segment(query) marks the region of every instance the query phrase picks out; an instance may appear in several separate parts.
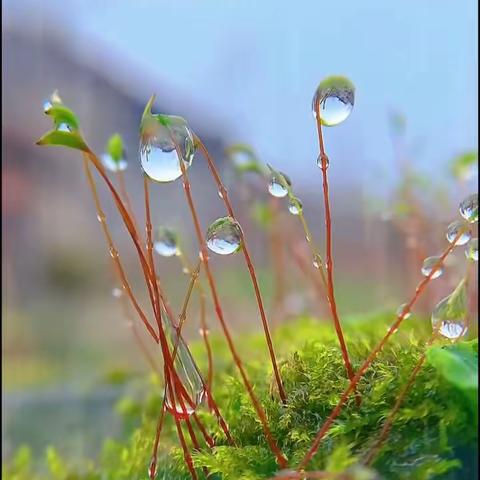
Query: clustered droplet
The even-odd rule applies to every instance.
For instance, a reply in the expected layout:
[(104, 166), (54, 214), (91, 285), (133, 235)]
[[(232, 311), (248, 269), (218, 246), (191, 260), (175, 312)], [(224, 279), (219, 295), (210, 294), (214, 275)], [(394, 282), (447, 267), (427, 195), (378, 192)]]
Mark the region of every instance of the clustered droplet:
[(271, 195), (278, 198), (282, 198), (288, 195), (288, 189), (285, 185), (291, 186), (291, 181), (289, 177), (285, 174), (280, 172), (276, 173), (272, 173), (268, 186), (268, 190)]
[(465, 222), (460, 220), (456, 220), (451, 223), (447, 228), (446, 237), (448, 241), (456, 246), (465, 245), (470, 240), (471, 236), (471, 230)]
[(242, 231), (240, 225), (232, 217), (226, 216), (228, 217), (222, 217), (214, 221), (209, 227), (207, 231), (206, 238), (207, 247), (215, 253), (222, 255), (228, 255), (236, 252), (242, 247)]
[(143, 120), (141, 128), (140, 155), (141, 165), (144, 172), (151, 179), (158, 182), (171, 182), (182, 176), (181, 160), (186, 171), (191, 166), (195, 152), (195, 146), (193, 134), (185, 120), (180, 116), (156, 115), (150, 114)]
[(355, 92), (355, 88), (352, 82), (344, 76), (330, 76), (323, 80), (319, 85), (314, 95), (312, 102), (312, 110), (315, 117), (317, 116), (317, 108), (320, 115), (321, 125), (328, 126), (335, 126), (341, 123), (348, 118), (354, 106)]
[[(437, 256), (432, 256), (426, 258), (423, 263), (421, 270), (422, 274), (427, 277), (431, 274), (434, 269), (441, 260), (441, 257)], [(430, 278), (435, 279), (439, 277), (443, 274), (444, 271), (443, 262), (435, 271)]]
[(478, 222), (478, 194), (472, 194), (467, 197), (460, 203), (459, 208), (460, 213), (464, 219), (470, 223)]
[(176, 233), (172, 229), (165, 227), (159, 227), (156, 231), (154, 246), (155, 251), (160, 255), (164, 257), (171, 257), (179, 254), (178, 242), (178, 238)]

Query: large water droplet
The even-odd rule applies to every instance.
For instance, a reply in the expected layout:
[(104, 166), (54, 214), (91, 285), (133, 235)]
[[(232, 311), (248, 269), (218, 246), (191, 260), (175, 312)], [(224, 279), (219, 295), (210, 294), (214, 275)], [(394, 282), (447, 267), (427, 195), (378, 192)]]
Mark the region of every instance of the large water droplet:
[(313, 114), (316, 118), (317, 112), (317, 104), (319, 111), (322, 125), (329, 126), (335, 126), (347, 119), (353, 109), (355, 92), (355, 88), (352, 82), (345, 77), (341, 76), (331, 76), (323, 80), (319, 85), (313, 98), (312, 105)]
[(213, 222), (208, 229), (206, 237), (207, 245), (210, 250), (221, 255), (228, 255), (236, 252), (241, 248), (242, 242), (242, 233), (240, 225), (231, 217), (222, 217)]
[(460, 203), (459, 208), (460, 213), (464, 219), (468, 221), (469, 223), (473, 223), (478, 222), (478, 194), (472, 194), (467, 197)]
[(454, 340), (464, 335), (467, 331), (466, 319), (467, 315), (467, 293), (465, 280), (462, 280), (455, 290), (451, 294), (440, 301), (433, 310), (431, 319), (433, 330), (438, 332), (445, 337)]
[(192, 133), (188, 126), (187, 122), (182, 118), (177, 116), (157, 115), (150, 115), (142, 125), (140, 148), (140, 155), (141, 165), (146, 175), (151, 179), (158, 182), (170, 182), (179, 178), (182, 174), (182, 169), (180, 163), (182, 159), (185, 169), (188, 169), (192, 163), (195, 151), (195, 145)]
[[(430, 275), (433, 270), (441, 259), (439, 256), (432, 256), (426, 258), (423, 263), (421, 270), (422, 274), (426, 277)], [(439, 266), (430, 278), (435, 279), (439, 277), (443, 274), (444, 270), (443, 263)]]
[(286, 175), (280, 172), (276, 173), (272, 173), (269, 183), (268, 188), (269, 193), (273, 196), (279, 198), (283, 198), (288, 194), (288, 190), (285, 185), (285, 182), (289, 186), (291, 186), (291, 182), (290, 178)]
[(302, 212), (303, 208), (303, 205), (301, 201), (297, 198), (289, 200), (288, 209), (290, 213), (294, 215), (298, 215)]
[(451, 243), (455, 242), (455, 246), (464, 245), (470, 240), (471, 236), (471, 231), (467, 224), (463, 221), (458, 220), (451, 223), (447, 228), (446, 236), (447, 240)]
[(465, 252), (467, 259), (474, 261), (478, 261), (478, 238), (472, 238), (468, 244), (466, 249)]
[(102, 163), (106, 169), (107, 168), (110, 171), (115, 172), (124, 171), (127, 167), (128, 164), (126, 160), (122, 158), (117, 161), (112, 158), (111, 155), (104, 153), (101, 158)]
[(176, 330), (168, 320), (164, 314), (162, 317), (162, 322), (169, 341), (170, 352), (173, 353), (175, 344), (178, 344), (174, 361), (174, 367), (180, 381), (186, 393), (181, 393), (181, 389), (173, 387), (174, 392), (167, 388), (165, 400), (165, 405), (167, 410), (178, 418), (183, 419), (187, 418), (193, 413), (203, 400), (205, 393), (201, 376), (194, 360), (189, 350), (182, 337), (177, 341), (178, 336)]
[(156, 236), (154, 244), (154, 248), (157, 253), (162, 256), (166, 257), (170, 257), (179, 254), (178, 243), (178, 238), (175, 232), (169, 228), (163, 227), (159, 227), (156, 232)]
[(329, 165), (329, 159), (327, 155), (319, 155), (317, 158), (317, 166), (321, 169), (323, 169), (325, 163), (325, 168), (327, 169)]
[(407, 308), (408, 306), (409, 305), (405, 303), (401, 305), (400, 305), (397, 310), (396, 313), (398, 317), (402, 317), (403, 319), (407, 319), (411, 317), (411, 312), (409, 308)]

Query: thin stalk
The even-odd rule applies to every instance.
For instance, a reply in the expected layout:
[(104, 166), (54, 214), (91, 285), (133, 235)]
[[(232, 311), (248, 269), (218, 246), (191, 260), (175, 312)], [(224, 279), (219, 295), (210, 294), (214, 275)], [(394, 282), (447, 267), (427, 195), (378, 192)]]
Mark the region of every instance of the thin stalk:
[(179, 439), (183, 450), (184, 458), (190, 473), (193, 480), (198, 480), (198, 477), (194, 467), (191, 455), (185, 440), (179, 420), (174, 416), (174, 419)]
[[(210, 390), (212, 390), (213, 378), (213, 357), (209, 339), (209, 329), (206, 320), (206, 296), (204, 288), (200, 279), (197, 280), (196, 285), (199, 292), (200, 312), (200, 327), (199, 332), (204, 342), (207, 355), (208, 366), (207, 369), (207, 383)], [(179, 257), (183, 267), (188, 274), (192, 276), (193, 267), (187, 256), (185, 254), (181, 248), (179, 251)], [(208, 397), (210, 408), (210, 397)]]
[[(349, 355), (338, 315), (334, 290), (333, 267), (332, 242), (331, 212), (330, 211), (329, 192), (327, 171), (328, 165), (328, 159), (325, 152), (321, 125), (321, 121), (319, 107), (319, 100), (318, 98), (315, 106), (316, 112), (316, 121), (321, 162), (321, 166), (323, 181), (323, 193), (325, 213), (326, 253), (327, 286), (328, 296), (334, 322), (335, 328), (340, 345), (344, 362), (350, 382), (354, 376), (354, 371), (350, 361)], [(360, 399), (357, 395), (357, 406), (359, 403)]]
[[(245, 237), (241, 229), (242, 250), (252, 283), (255, 293), (258, 309), (260, 314), (266, 340), (277, 386), (282, 403), (287, 403), (287, 397), (283, 386), (274, 350), (268, 323), (254, 267), (250, 256)], [(214, 162), (205, 146), (199, 137), (195, 136), (195, 141), (202, 151), (207, 161), (208, 165), (226, 208), (228, 215), (234, 219), (236, 218), (231, 204), (228, 198), (228, 193), (221, 180)]]
[(120, 169), (117, 173), (117, 177), (120, 193), (125, 203), (127, 209), (131, 216), (133, 224), (138, 233), (138, 228), (135, 216), (130, 197), (126, 188), (124, 172)]
[[(227, 341), (228, 346), (256, 411), (263, 428), (267, 441), (279, 464), (282, 468), (286, 468), (287, 462), (273, 437), (269, 428), (265, 412), (254, 392), (253, 387), (249, 380), (240, 358), (237, 352), (230, 332), (225, 319), (218, 295), (214, 278), (210, 268), (207, 248), (193, 200), (190, 184), (183, 161), (179, 161), (182, 170), (183, 184), (187, 202), (190, 210), (201, 252), (201, 258), (203, 262), (214, 304), (216, 313)], [(180, 160), (182, 153), (178, 152)]]
[(272, 220), (269, 234), (270, 250), (270, 261), (273, 267), (274, 275), (274, 289), (272, 315), (274, 325), (277, 324), (283, 313), (285, 296), (285, 262), (282, 238), (282, 230), (279, 226), (279, 203), (277, 198), (271, 197), (269, 203), (272, 214)]
[(106, 223), (106, 217), (101, 206), (97, 190), (93, 176), (89, 166), (87, 158), (84, 158), (84, 166), (87, 179), (94, 201), (98, 218), (101, 224), (110, 252), (111, 256), (124, 289), (138, 315), (150, 334), (154, 339), (157, 344), (159, 340), (157, 334), (148, 320), (145, 314), (139, 305), (133, 293), (123, 267), (117, 250), (115, 246), (109, 229)]
[[(407, 382), (400, 392), (395, 403), (380, 432), (375, 442), (371, 448), (367, 453), (362, 463), (370, 466), (378, 454), (382, 446), (388, 437), (394, 422), (396, 416), (399, 410), (411, 388), (426, 359), (426, 350), (420, 357), (410, 375)], [(424, 348), (430, 347), (438, 337), (439, 331), (441, 324), (438, 324), (431, 336), (427, 341)], [(464, 279), (466, 283), (466, 289), (468, 287), (471, 265), (468, 261), (466, 273)], [(465, 324), (463, 328), (463, 333), (468, 328), (469, 320), (469, 314), (467, 311)], [(452, 343), (456, 343), (462, 338), (463, 334), (462, 332)]]
[(323, 424), (317, 434), (311, 447), (300, 464), (300, 468), (305, 468), (317, 451), (322, 441), (336, 417), (340, 414), (341, 410), (358, 383), (389, 339), (398, 329), (405, 317), (405, 312), (408, 312), (417, 301), (429, 283), (432, 277), (435, 273), (442, 265), (445, 259), (452, 251), (455, 247), (456, 242), (464, 232), (460, 232), (454, 240), (442, 254), (430, 273), (418, 285), (412, 298), (388, 330), (387, 333), (373, 349), (368, 356), (357, 372), (347, 388), (342, 394), (337, 404)]
[(159, 416), (157, 423), (155, 440), (152, 451), (152, 457), (149, 469), (149, 476), (150, 480), (155, 480), (157, 471), (158, 451), (160, 438), (165, 416), (165, 400), (166, 396), (164, 395)]

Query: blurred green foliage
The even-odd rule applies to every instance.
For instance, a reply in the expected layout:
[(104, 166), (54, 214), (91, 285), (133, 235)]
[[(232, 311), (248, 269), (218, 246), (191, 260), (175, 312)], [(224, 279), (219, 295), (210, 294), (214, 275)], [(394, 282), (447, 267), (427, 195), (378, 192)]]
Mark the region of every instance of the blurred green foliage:
[[(390, 435), (373, 466), (382, 477), (390, 479), (474, 478), (474, 462), (477, 440), (477, 430), (472, 411), (478, 394), (477, 369), (477, 339), (457, 345), (437, 345), (429, 349), (427, 363), (420, 372), (407, 399), (400, 409)], [(264, 338), (257, 334), (242, 335), (237, 347), (248, 360), (248, 373), (266, 410), (272, 431), (292, 466), (297, 465), (310, 446), (315, 434), (336, 403), (347, 382), (335, 335), (330, 325), (308, 318), (299, 318), (279, 328), (273, 336), (281, 363), (281, 370), (289, 400), (283, 407), (274, 395), (271, 371), (265, 358)], [(413, 318), (401, 328), (360, 382), (359, 387), (363, 400), (360, 409), (349, 399), (308, 469), (325, 469), (330, 472), (341, 472), (357, 463), (372, 444), (380, 428), (423, 350), (428, 327)], [(156, 422), (161, 403), (161, 387), (159, 379), (153, 374), (143, 380), (143, 394), (137, 398), (125, 397), (118, 403), (117, 411), (125, 421), (124, 438), (106, 440), (102, 451), (95, 463), (88, 461), (77, 471), (50, 448), (46, 454), (48, 473), (32, 469), (28, 449), (22, 447), (4, 469), (5, 478), (20, 480), (42, 480), (48, 478), (59, 480), (84, 479), (121, 480), (146, 479)], [(258, 479), (270, 477), (277, 469), (274, 458), (268, 448), (259, 422), (243, 385), (236, 374), (223, 338), (211, 337), (216, 359), (213, 392), (238, 446), (230, 447), (210, 414), (203, 408), (198, 415), (214, 434), (217, 446), (213, 451), (203, 450), (192, 455), (202, 479), (201, 467), (207, 466), (213, 479)], [(374, 344), (383, 335), (393, 318), (392, 313), (345, 319), (346, 336), (354, 366), (358, 367)], [(174, 423), (167, 417), (161, 440), (158, 478), (189, 479), (177, 441)], [(202, 344), (191, 345), (202, 369), (206, 364)]]

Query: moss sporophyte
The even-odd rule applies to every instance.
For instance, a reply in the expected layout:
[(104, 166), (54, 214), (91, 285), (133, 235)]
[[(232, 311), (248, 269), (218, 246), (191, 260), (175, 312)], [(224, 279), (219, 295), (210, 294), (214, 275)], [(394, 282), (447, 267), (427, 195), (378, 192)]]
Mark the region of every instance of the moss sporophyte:
[[(121, 302), (135, 340), (154, 374), (152, 383), (145, 383), (146, 399), (139, 410), (136, 430), (126, 443), (107, 441), (100, 462), (74, 478), (144, 478), (204, 478), (234, 479), (287, 478), (373, 479), (380, 478), (433, 478), (460, 467), (458, 449), (473, 447), (477, 438), (471, 424), (478, 385), (472, 378), (477, 354), (476, 340), (465, 341), (473, 313), (468, 302), (473, 263), (478, 260), (478, 239), (471, 239), (474, 225), (478, 220), (478, 194), (470, 195), (459, 205), (459, 218), (448, 226), (444, 252), (428, 257), (417, 269), (423, 276), (409, 298), (394, 314), (373, 316), (366, 322), (342, 322), (338, 311), (334, 281), (333, 243), (328, 171), (337, 165), (326, 153), (322, 127), (338, 126), (352, 115), (355, 97), (354, 83), (342, 76), (332, 76), (321, 81), (311, 102), (318, 136), (318, 160), (325, 215), (325, 257), (321, 255), (289, 176), (261, 163), (251, 146), (235, 144), (226, 151), (236, 175), (253, 196), (247, 175), (254, 175), (271, 195), (273, 200), (264, 203), (260, 222), (275, 239), (271, 242), (275, 292), (272, 314), (268, 315), (245, 233), (214, 161), (207, 148), (182, 117), (151, 113), (155, 97), (150, 97), (140, 122), (139, 171), (144, 173), (144, 230), (140, 224), (126, 187), (124, 171), (138, 164), (128, 159), (119, 133), (109, 139), (102, 160), (87, 145), (75, 113), (62, 102), (57, 92), (44, 104), (44, 112), (52, 118), (55, 127), (38, 141), (38, 145), (61, 145), (81, 152), (88, 183), (116, 276), (113, 296)], [(233, 254), (243, 256), (263, 331), (262, 340), (257, 335), (234, 337), (209, 254), (227, 257)], [(181, 237), (173, 228), (153, 224), (150, 203), (152, 181), (157, 184), (181, 181), (198, 245), (198, 263), (192, 262), (184, 250)], [(314, 290), (317, 301), (329, 312), (334, 329), (309, 319), (297, 319), (295, 327), (280, 322), (285, 315), (286, 295), (283, 248), (288, 250)], [(464, 244), (467, 267), (462, 281), (432, 310), (432, 335), (404, 324), (432, 280), (443, 274), (446, 257)], [(94, 170), (111, 195), (136, 252), (149, 307), (144, 309), (133, 290), (102, 207)], [(188, 170), (198, 155), (204, 158), (226, 215), (201, 225)], [(189, 278), (180, 312), (176, 314), (164, 287), (168, 279), (156, 265), (164, 256), (180, 259), (179, 274)], [(182, 332), (186, 321), (191, 321), (190, 300), (197, 292), (199, 299), (199, 330), (202, 342), (187, 342)], [(297, 218), (305, 239), (302, 245), (293, 245), (291, 237), (282, 233), (282, 205)], [(18, 478), (33, 478), (28, 461), (16, 461), (6, 468)], [(211, 335), (206, 320), (211, 305), (223, 337)], [(154, 355), (137, 328), (144, 328), (155, 348)], [(248, 342), (263, 346), (247, 358)], [(269, 362), (250, 363), (263, 353), (268, 354)], [(61, 461), (51, 449), (48, 465)], [(460, 372), (461, 382), (451, 376), (451, 369)], [(408, 340), (397, 332), (410, 329)], [(305, 263), (301, 247), (312, 260)], [(443, 354), (434, 353), (444, 341)], [(272, 332), (269, 316), (274, 318), (275, 328)], [(234, 370), (226, 366), (233, 361)]]

